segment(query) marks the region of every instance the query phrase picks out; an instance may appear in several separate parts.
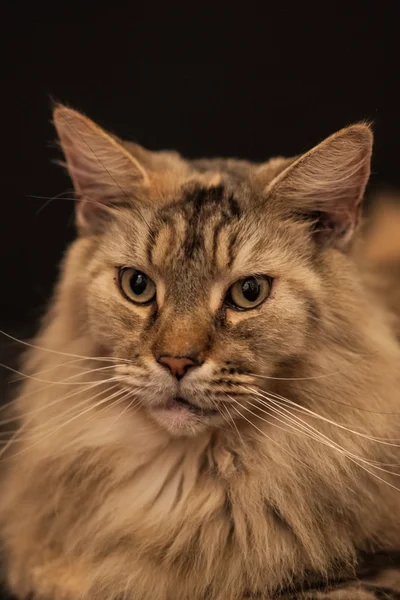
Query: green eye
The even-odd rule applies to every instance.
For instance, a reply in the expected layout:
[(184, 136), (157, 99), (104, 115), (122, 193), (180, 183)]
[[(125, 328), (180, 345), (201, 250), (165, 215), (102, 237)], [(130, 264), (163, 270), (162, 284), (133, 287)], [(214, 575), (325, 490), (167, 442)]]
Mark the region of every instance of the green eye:
[(265, 276), (251, 276), (239, 280), (232, 285), (229, 289), (225, 299), (225, 304), (232, 308), (239, 310), (249, 310), (255, 308), (267, 299), (270, 294), (272, 286), (272, 279)]
[(119, 287), (125, 297), (129, 300), (138, 304), (149, 304), (156, 298), (156, 287), (153, 281), (143, 272), (130, 268), (121, 268), (119, 271)]

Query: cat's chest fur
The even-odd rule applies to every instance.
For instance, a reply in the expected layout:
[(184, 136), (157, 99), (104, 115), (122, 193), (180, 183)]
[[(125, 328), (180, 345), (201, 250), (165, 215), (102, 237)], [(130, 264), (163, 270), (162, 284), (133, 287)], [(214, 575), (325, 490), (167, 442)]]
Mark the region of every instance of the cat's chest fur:
[[(211, 589), (213, 598), (236, 598), (238, 591), (272, 589), (292, 579), (294, 563), (298, 572), (326, 567), (330, 552), (351, 558), (351, 548), (344, 533), (350, 517), (343, 514), (343, 524), (337, 525), (334, 499), (327, 506), (329, 491), (318, 495), (324, 505), (324, 536), (315, 501), (306, 502), (299, 497), (299, 475), (288, 478), (289, 469), (282, 464), (281, 477), (267, 477), (263, 462), (270, 459), (272, 468), (274, 456), (259, 456), (259, 448), (245, 448), (236, 439), (236, 448), (229, 446), (229, 436), (209, 435), (198, 439), (162, 440), (158, 445), (138, 417), (136, 432), (122, 424), (118, 429), (119, 445), (112, 447), (112, 436), (106, 446), (57, 452), (53, 445), (52, 457), (46, 453), (40, 458), (40, 445), (27, 460), (27, 477), (18, 483), (20, 532), (14, 521), (14, 534), (25, 538), (25, 551), (22, 560), (32, 562), (33, 587), (50, 596), (61, 597), (61, 585), (68, 599), (77, 593), (93, 597), (109, 588), (109, 598), (115, 598), (131, 588), (132, 597), (141, 599), (206, 598)], [(29, 504), (20, 505), (25, 491), (29, 496)], [(32, 553), (32, 546), (45, 549), (43, 553)], [(104, 434), (110, 429), (104, 417)], [(49, 500), (43, 504), (43, 489)]]

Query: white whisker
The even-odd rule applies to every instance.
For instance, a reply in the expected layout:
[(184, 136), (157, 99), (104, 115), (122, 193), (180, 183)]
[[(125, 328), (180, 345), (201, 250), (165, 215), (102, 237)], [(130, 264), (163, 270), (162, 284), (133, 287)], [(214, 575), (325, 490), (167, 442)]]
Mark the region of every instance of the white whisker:
[[(400, 491), (400, 488), (398, 488), (372, 471), (371, 471), (362, 464), (361, 464), (355, 459), (350, 456), (344, 451), (339, 448), (334, 448), (339, 451), (340, 451), (352, 462), (360, 468), (375, 478), (389, 486), (397, 491)], [(233, 407), (239, 415), (247, 421), (254, 427), (259, 431), (266, 437), (283, 449), (287, 453), (295, 458), (300, 462), (306, 466), (311, 469), (311, 467), (305, 463), (271, 438), (264, 432), (248, 419), (234, 407)], [(254, 416), (259, 419), (260, 417), (244, 406), (243, 406), (230, 396), (227, 397), (231, 398), (235, 402), (250, 412)], [(388, 472), (392, 475), (395, 475), (391, 472)], [(270, 421), (264, 420), (268, 423)]]
[(269, 402), (262, 402), (265, 406), (271, 410), (274, 410), (270, 403), (274, 404), (280, 408), (279, 414), (288, 418), (285, 414), (281, 412), (282, 410), (292, 416), (290, 420), (303, 428), (310, 433), (311, 432), (315, 435), (311, 436), (318, 441), (334, 449), (355, 461), (359, 461), (371, 467), (387, 473), (393, 476), (400, 476), (399, 474), (384, 468), (380, 465), (395, 467), (397, 465), (382, 463), (375, 461), (371, 461), (356, 455), (338, 444), (321, 432), (295, 415), (291, 413), (272, 400), (272, 398), (266, 397)]
[[(380, 468), (383, 466), (395, 467), (399, 465), (383, 463), (376, 461), (372, 461), (358, 456), (341, 446), (330, 438), (309, 424), (281, 406), (270, 398), (268, 398), (268, 402), (257, 399), (256, 402), (261, 402), (264, 406), (280, 415), (286, 419), (296, 424), (295, 429), (300, 428), (307, 432), (308, 436), (348, 456), (365, 463), (372, 467), (388, 473), (395, 476), (400, 476), (400, 475), (386, 469)], [(258, 406), (254, 406), (260, 411), (269, 413), (263, 410)], [(280, 408), (278, 409), (273, 407), (271, 403)]]
[[(73, 375), (57, 381), (52, 381), (47, 383), (47, 385), (18, 396), (13, 400), (9, 402), (0, 408), (0, 412), (7, 409), (12, 404), (16, 401), (24, 400), (29, 397), (37, 394), (45, 390), (47, 390), (55, 386), (59, 383), (63, 384), (71, 379), (80, 375), (81, 376), (85, 375), (96, 370), (98, 371), (105, 370), (111, 368), (116, 368), (120, 365), (116, 364), (111, 366), (107, 365), (107, 366), (77, 374)], [(106, 380), (101, 380), (78, 382), (77, 385), (85, 386), (93, 383), (102, 383), (107, 381), (111, 381), (111, 378), (107, 378)]]
[[(394, 440), (370, 436), (362, 432), (349, 428), (344, 425), (331, 420), (326, 417), (322, 416), (308, 408), (302, 406), (278, 394), (272, 392), (268, 392), (269, 395), (292, 406), (296, 410), (309, 414), (313, 417), (324, 421), (339, 428), (369, 440), (386, 445), (396, 447), (400, 447), (400, 445), (392, 442), (399, 440)], [(256, 390), (249, 388), (253, 393), (262, 394)]]
[[(113, 398), (121, 394), (126, 392), (125, 388), (106, 398), (101, 400), (82, 411), (61, 424), (32, 444), (24, 448), (19, 452), (12, 455), (12, 457), (18, 456), (28, 451), (32, 448), (36, 446), (46, 439), (50, 437), (59, 431), (65, 426), (86, 414), (90, 411), (95, 409), (99, 406), (109, 402)], [(25, 422), (19, 430), (17, 430), (16, 435), (23, 429), (27, 429), (26, 428), (29, 422)], [(0, 457), (2, 456), (9, 445), (12, 441), (11, 439), (8, 445), (0, 451)], [(32, 436), (28, 436), (29, 440), (35, 437), (35, 434)], [(1, 461), (2, 463), (4, 459)]]
[[(247, 422), (275, 445), (276, 445), (293, 458), (297, 461), (304, 465), (304, 466), (312, 471), (318, 472), (309, 465), (303, 461), (297, 456), (292, 453), (286, 448), (285, 448), (275, 440), (266, 434), (262, 429), (258, 427), (244, 415), (234, 406), (232, 407), (235, 411), (240, 417), (245, 419)], [(252, 415), (258, 417), (249, 409), (248, 409), (232, 397), (230, 395), (226, 394), (228, 398), (252, 414)]]
[[(232, 424), (233, 428), (235, 429), (242, 444), (244, 447), (244, 441), (242, 437), (236, 424), (235, 420), (227, 408), (222, 404), (221, 406), (220, 404), (220, 408), (225, 409), (228, 419), (229, 419), (228, 424)], [(222, 416), (224, 415), (221, 412)]]
[[(99, 385), (100, 384), (92, 384), (83, 390), (80, 389), (56, 399), (49, 403), (47, 403), (23, 415), (24, 419), (20, 428), (19, 429), (20, 433), (22, 429), (26, 429), (34, 420), (31, 416), (47, 410), (52, 406), (64, 401), (83, 392), (85, 394)], [(86, 397), (81, 401), (66, 410), (60, 415), (54, 416), (35, 426), (35, 429), (38, 429), (47, 427), (49, 422), (56, 420), (59, 420), (60, 416), (65, 416), (76, 411), (77, 408), (90, 402), (102, 394), (109, 392), (113, 389), (118, 386), (117, 382), (106, 390), (101, 390), (93, 396)], [(26, 439), (30, 439), (29, 435), (27, 438), (18, 437), (18, 439), (14, 442), (17, 443)], [(21, 417), (17, 417), (13, 420), (20, 421)], [(26, 421), (24, 417), (30, 417)]]
[[(97, 398), (103, 394), (110, 392), (116, 388), (121, 389), (119, 386), (119, 382), (118, 381), (106, 389), (102, 389), (94, 395), (84, 398), (76, 404), (68, 408), (61, 414), (56, 415), (35, 427), (36, 430), (40, 430), (42, 428), (46, 428), (50, 422), (59, 421), (60, 416), (64, 417), (72, 413), (76, 412), (76, 409), (87, 404), (92, 402)], [(97, 387), (96, 384), (92, 384), (92, 386), (84, 391), (85, 395), (89, 391)], [(50, 405), (46, 405), (42, 408), (46, 409)]]
[[(70, 376), (65, 379), (54, 382), (53, 380), (47, 380), (23, 373), (11, 367), (4, 364), (0, 363), (0, 367), (5, 368), (10, 371), (18, 374), (27, 379), (44, 383), (62, 385), (82, 385), (82, 382), (71, 382), (70, 380), (81, 376), (81, 377), (85, 374), (91, 373), (108, 369), (111, 369), (115, 367), (115, 365), (110, 365), (87, 371), (87, 373), (78, 373)], [(92, 383), (95, 381), (90, 381), (86, 383)]]
[(86, 356), (54, 350), (49, 348), (42, 347), (19, 339), (9, 334), (2, 330), (0, 330), (0, 334), (1, 334), (10, 339), (27, 347), (63, 356), (67, 356), (75, 358), (103, 361), (120, 362), (132, 363), (132, 361), (125, 359), (114, 357), (100, 357)]
[[(58, 363), (46, 368), (39, 371), (35, 371), (34, 375), (36, 376), (56, 369), (61, 369), (65, 367), (69, 367), (74, 364), (75, 366), (71, 368), (85, 370), (85, 366), (80, 366), (75, 363), (77, 363), (87, 359), (78, 358), (62, 363)], [(15, 382), (24, 381), (25, 375), (15, 379), (11, 381), (11, 383)], [(115, 365), (107, 366), (101, 368), (111, 368)], [(82, 375), (85, 373), (81, 373)]]

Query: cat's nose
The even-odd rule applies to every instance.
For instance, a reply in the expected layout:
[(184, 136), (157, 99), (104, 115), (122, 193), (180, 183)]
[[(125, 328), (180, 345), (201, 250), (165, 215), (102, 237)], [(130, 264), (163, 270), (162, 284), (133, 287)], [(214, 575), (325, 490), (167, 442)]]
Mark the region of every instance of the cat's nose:
[(182, 378), (190, 367), (198, 365), (199, 363), (189, 357), (180, 357), (164, 355), (157, 358), (158, 362), (166, 366), (170, 370), (171, 374), (177, 378), (178, 380)]

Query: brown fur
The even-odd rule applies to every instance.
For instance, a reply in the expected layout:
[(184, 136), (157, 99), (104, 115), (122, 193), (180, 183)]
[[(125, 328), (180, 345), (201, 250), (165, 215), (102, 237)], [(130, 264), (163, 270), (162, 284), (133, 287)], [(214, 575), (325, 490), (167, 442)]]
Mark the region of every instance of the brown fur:
[[(399, 437), (400, 346), (396, 340), (399, 284), (390, 274), (373, 277), (361, 243), (352, 243), (369, 169), (372, 136), (366, 124), (343, 130), (299, 159), (276, 159), (262, 166), (234, 160), (186, 161), (174, 153), (152, 153), (108, 135), (84, 117), (62, 106), (56, 110), (55, 121), (78, 196), (77, 219), (80, 235), (68, 251), (53, 301), (23, 368), (29, 377), (14, 405), (20, 424), (15, 442), (9, 445), (0, 505), (1, 527), (9, 586), (21, 599), (33, 591), (35, 599), (96, 600), (241, 600), (246, 597), (268, 598), (286, 589), (335, 576), (353, 576), (359, 551), (395, 548), (400, 538), (399, 480), (396, 476), (380, 469), (400, 462), (399, 446), (391, 440)], [(274, 277), (271, 297), (257, 309), (237, 313), (221, 303), (232, 282), (255, 273)], [(124, 299), (115, 283), (115, 268), (122, 265), (141, 269), (157, 283), (157, 306), (138, 306)], [(219, 414), (172, 421), (155, 415), (154, 407), (178, 391), (205, 408), (218, 407)], [(177, 383), (155, 359), (158, 355), (193, 356), (202, 364)], [(351, 584), (350, 591), (314, 592), (313, 598), (374, 598)], [(265, 406), (259, 393), (270, 396)], [(313, 430), (326, 437), (315, 440)]]

